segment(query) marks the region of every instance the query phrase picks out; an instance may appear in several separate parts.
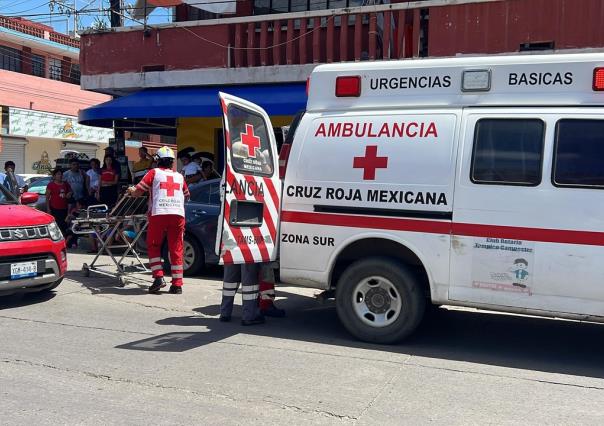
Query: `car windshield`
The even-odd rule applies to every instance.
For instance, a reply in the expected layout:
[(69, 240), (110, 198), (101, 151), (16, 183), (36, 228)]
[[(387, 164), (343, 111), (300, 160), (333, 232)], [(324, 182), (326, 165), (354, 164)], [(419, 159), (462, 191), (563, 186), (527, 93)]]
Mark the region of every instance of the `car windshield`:
[(18, 201), (16, 197), (11, 193), (2, 185), (0, 185), (0, 204), (4, 205), (9, 204), (18, 204)]

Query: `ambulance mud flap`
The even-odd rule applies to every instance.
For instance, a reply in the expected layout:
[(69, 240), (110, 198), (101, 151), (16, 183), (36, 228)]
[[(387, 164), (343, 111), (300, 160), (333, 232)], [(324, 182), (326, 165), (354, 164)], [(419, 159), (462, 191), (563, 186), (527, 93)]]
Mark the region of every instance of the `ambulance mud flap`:
[(269, 117), (262, 108), (244, 100), (224, 93), (219, 94), (223, 115), (223, 122), (225, 149), (225, 168), (223, 172), (222, 191), (222, 206), (218, 224), (218, 232), (216, 240), (216, 252), (220, 255), (220, 264), (265, 263), (275, 260), (277, 253), (281, 192), (281, 182), (278, 175), (278, 157), (276, 140)]

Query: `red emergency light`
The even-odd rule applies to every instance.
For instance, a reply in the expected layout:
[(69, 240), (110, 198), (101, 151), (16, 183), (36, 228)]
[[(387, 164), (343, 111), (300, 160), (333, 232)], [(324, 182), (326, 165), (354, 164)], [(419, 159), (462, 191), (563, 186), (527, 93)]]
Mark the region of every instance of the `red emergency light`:
[(593, 81), (593, 90), (596, 91), (604, 91), (604, 67), (594, 68)]
[(341, 76), (336, 78), (336, 86), (335, 93), (336, 97), (359, 97), (361, 93), (361, 76)]

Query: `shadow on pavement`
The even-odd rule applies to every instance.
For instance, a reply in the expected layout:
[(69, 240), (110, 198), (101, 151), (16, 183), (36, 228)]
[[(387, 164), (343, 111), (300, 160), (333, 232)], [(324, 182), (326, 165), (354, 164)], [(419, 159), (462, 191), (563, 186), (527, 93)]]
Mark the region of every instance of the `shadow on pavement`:
[[(65, 274), (65, 278), (78, 283), (95, 294), (136, 295), (148, 294), (148, 287), (152, 284), (153, 280), (150, 274), (146, 275), (139, 274), (124, 276), (125, 283), (124, 287), (120, 286), (117, 278), (96, 273), (93, 271), (90, 272), (90, 277), (86, 277), (82, 271), (69, 271)], [(197, 278), (214, 280), (218, 279), (222, 279), (222, 267), (212, 265), (207, 267), (201, 274), (194, 276)], [(165, 272), (166, 282), (169, 287), (170, 281), (170, 276), (168, 272)]]
[(182, 331), (166, 334), (119, 346), (123, 349), (177, 352), (189, 350), (239, 334), (246, 334), (292, 340), (403, 354), (555, 373), (604, 378), (604, 365), (602, 358), (603, 325), (480, 312), (440, 309), (431, 309), (417, 332), (402, 344), (389, 346), (368, 344), (354, 340), (339, 322), (333, 300), (321, 305), (313, 298), (280, 291), (277, 296), (287, 296), (287, 300), (279, 300), (279, 306), (287, 310), (288, 316), (282, 319), (267, 318), (267, 324), (245, 328), (239, 324), (240, 312), (237, 305), (230, 323), (218, 322), (219, 306), (212, 305), (195, 309), (200, 315), (169, 317), (156, 322), (161, 325), (200, 328), (207, 328), (207, 331)]
[(151, 277), (141, 279), (134, 276), (126, 278), (127, 285), (123, 287), (119, 287), (117, 278), (102, 275), (91, 272), (89, 277), (85, 277), (82, 271), (69, 271), (65, 274), (65, 278), (78, 283), (92, 292), (92, 294), (104, 294), (129, 295), (139, 295), (146, 294), (151, 283)]
[(7, 309), (23, 307), (36, 304), (45, 302), (53, 299), (57, 294), (53, 291), (45, 291), (41, 292), (24, 293), (15, 294), (4, 296), (0, 296), (0, 310)]

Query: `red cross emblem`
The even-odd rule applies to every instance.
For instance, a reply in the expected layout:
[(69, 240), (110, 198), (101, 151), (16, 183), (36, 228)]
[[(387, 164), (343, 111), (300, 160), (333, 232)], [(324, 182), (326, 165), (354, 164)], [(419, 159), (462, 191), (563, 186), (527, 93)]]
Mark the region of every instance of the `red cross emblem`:
[(388, 161), (388, 157), (377, 157), (377, 146), (366, 146), (365, 151), (365, 157), (354, 157), (353, 168), (363, 168), (363, 180), (375, 180), (376, 169), (381, 168), (387, 168)]
[(256, 158), (256, 148), (260, 148), (261, 144), (260, 142), (260, 138), (254, 134), (254, 130), (253, 125), (245, 124), (246, 129), (245, 133), (241, 133), (241, 142), (248, 147), (248, 157)]
[(160, 189), (165, 189), (167, 192), (167, 196), (171, 197), (175, 195), (175, 191), (180, 191), (182, 186), (178, 183), (174, 182), (174, 180), (173, 176), (167, 176), (167, 180), (165, 182), (161, 182), (160, 185)]

